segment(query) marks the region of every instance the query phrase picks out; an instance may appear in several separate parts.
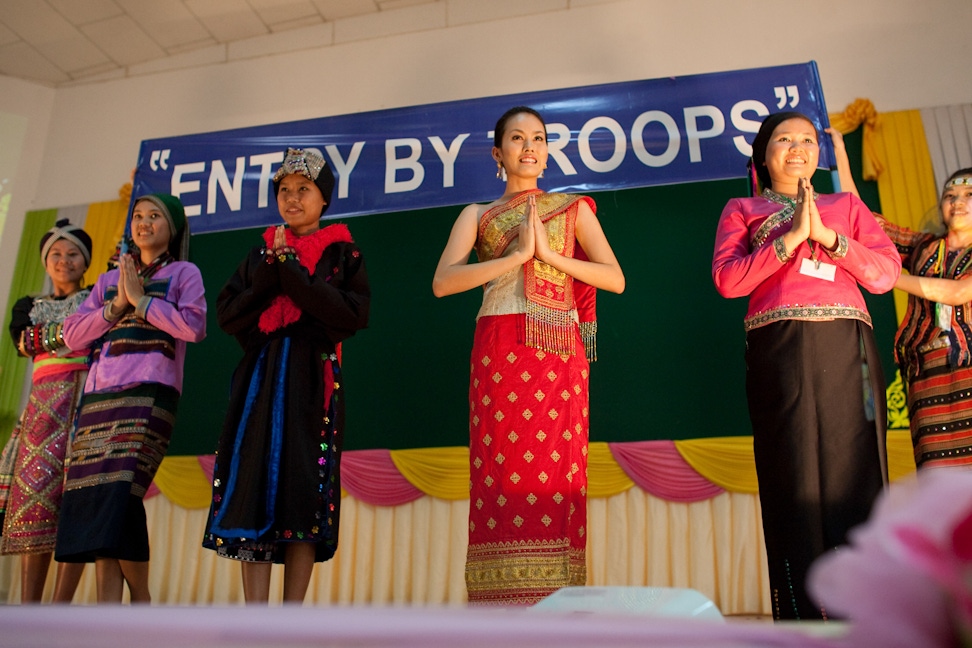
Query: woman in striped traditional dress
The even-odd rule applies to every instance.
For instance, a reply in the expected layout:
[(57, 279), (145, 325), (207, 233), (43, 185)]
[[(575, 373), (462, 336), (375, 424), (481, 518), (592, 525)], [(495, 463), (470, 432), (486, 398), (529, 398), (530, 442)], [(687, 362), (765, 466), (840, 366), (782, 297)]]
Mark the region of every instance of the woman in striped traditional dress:
[[(484, 286), (483, 304), (478, 314), (471, 361), (470, 397), (470, 465), (471, 477), (469, 539), (465, 574), (469, 601), (474, 604), (515, 605), (533, 604), (562, 586), (585, 585), (589, 354), (593, 360), (594, 288), (622, 293), (626, 280), (595, 215), (594, 201), (586, 196), (542, 192), (537, 185), (548, 160), (546, 126), (536, 110), (516, 106), (505, 113), (495, 127), (492, 153), (497, 165), (497, 177), (506, 181), (505, 193), (493, 203), (468, 205), (459, 215), (438, 264), (433, 281), (433, 294), (443, 296)], [(467, 263), (472, 249), (477, 251), (478, 263)]]
[(206, 306), (203, 282), (198, 268), (187, 261), (189, 229), (181, 201), (169, 194), (150, 194), (136, 199), (131, 216), (131, 234), (138, 253), (120, 255), (118, 268), (102, 275), (79, 310), (65, 321), (63, 336), (70, 347), (93, 347), (93, 358), (80, 406), (80, 411), (70, 453), (55, 559), (66, 562), (95, 562), (98, 602), (121, 602), (126, 582), (132, 603), (149, 603), (149, 545), (145, 510), (142, 501), (167, 450), (170, 441), (183, 381), (183, 367), (187, 343), (203, 340), (206, 332)]
[(907, 386), (909, 416), (916, 465), (921, 469), (944, 467), (972, 469), (972, 167), (954, 172), (945, 183), (939, 205), (944, 232), (918, 232), (880, 220), (886, 232), (896, 245), (908, 274), (901, 275), (895, 287), (909, 293), (907, 310), (895, 338), (895, 356)]
[[(83, 284), (83, 276), (91, 261), (92, 240), (85, 231), (63, 219), (41, 238), (40, 255), (52, 287), (51, 295), (25, 296), (14, 305), (9, 330), (20, 355), (33, 359), (32, 384), (27, 404), (0, 459), (0, 554), (21, 554), (21, 602), (41, 602), (54, 548), (63, 489), (65, 456), (78, 402), (88, 369), (88, 349), (71, 348), (64, 342), (62, 331), (64, 319), (74, 313), (90, 292)], [(71, 602), (84, 566), (63, 564), (57, 569), (53, 602)]]

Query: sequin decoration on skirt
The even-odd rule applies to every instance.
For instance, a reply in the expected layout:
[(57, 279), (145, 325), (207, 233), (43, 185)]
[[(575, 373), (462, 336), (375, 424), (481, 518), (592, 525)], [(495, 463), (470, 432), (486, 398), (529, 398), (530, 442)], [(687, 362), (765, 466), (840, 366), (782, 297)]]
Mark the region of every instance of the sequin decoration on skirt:
[(37, 379), (32, 386), (27, 404), (0, 459), (0, 471), (4, 485), (0, 487), (0, 510), (4, 511), (0, 551), (3, 555), (53, 552), (63, 491), (65, 455), (74, 421), (75, 410), (88, 372), (81, 370)]
[(949, 347), (945, 347), (923, 352), (922, 374), (912, 380), (908, 390), (908, 404), (915, 461), (918, 468), (943, 467), (954, 467), (972, 469), (972, 367), (951, 368), (948, 363)]

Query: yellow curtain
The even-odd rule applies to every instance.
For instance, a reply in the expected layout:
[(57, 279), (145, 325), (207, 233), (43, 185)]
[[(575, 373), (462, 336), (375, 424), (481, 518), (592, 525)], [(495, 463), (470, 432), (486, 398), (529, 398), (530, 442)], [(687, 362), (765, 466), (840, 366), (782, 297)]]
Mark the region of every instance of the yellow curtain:
[(396, 467), (409, 482), (427, 494), (446, 500), (458, 500), (469, 499), (469, 447), (446, 447), (444, 448), (427, 448), (391, 451), (391, 458)]
[[(867, 180), (877, 180), (882, 213), (889, 221), (917, 230), (923, 229), (929, 218), (937, 218), (937, 190), (933, 168), (920, 112), (915, 110), (878, 113), (871, 101), (858, 98), (842, 112), (829, 115), (832, 126), (842, 133), (848, 133), (863, 125), (863, 177)], [(899, 324), (907, 306), (907, 294), (895, 289), (894, 297)]]
[[(917, 230), (923, 229), (928, 218), (937, 218), (937, 204), (938, 196), (932, 163), (919, 110), (883, 113), (880, 126), (875, 137), (875, 147), (884, 162), (884, 169), (877, 179), (882, 212), (889, 221)], [(903, 317), (907, 304), (907, 294), (897, 289), (893, 292), (899, 324)]]
[(592, 498), (612, 497), (630, 489), (635, 485), (616, 461), (610, 451), (608, 444), (604, 442), (593, 442), (589, 444), (588, 465), (588, 496)]
[[(108, 261), (115, 251), (117, 244), (123, 235), (129, 202), (128, 197), (121, 197), (117, 200), (90, 204), (85, 219), (84, 229), (92, 237), (92, 261), (90, 269), (85, 278), (89, 284), (93, 284), (97, 277), (106, 270)], [(130, 185), (126, 185), (119, 192), (121, 196), (131, 191)]]
[(167, 456), (158, 470), (153, 483), (174, 504), (187, 509), (209, 508), (211, 499), (211, 483), (199, 464), (199, 460), (194, 456)]
[(708, 480), (729, 491), (748, 493), (758, 493), (758, 487), (753, 456), (753, 438), (749, 437), (728, 437), (675, 441), (676, 448), (688, 464)]

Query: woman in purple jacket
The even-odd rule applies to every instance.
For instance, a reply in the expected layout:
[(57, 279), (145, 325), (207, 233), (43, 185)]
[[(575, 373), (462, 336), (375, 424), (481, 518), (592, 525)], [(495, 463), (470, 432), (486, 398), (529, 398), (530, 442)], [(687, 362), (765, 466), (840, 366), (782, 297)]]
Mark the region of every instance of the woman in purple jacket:
[(55, 558), (63, 562), (95, 562), (98, 602), (120, 602), (127, 581), (132, 602), (150, 602), (148, 575), (149, 548), (145, 512), (142, 500), (168, 447), (182, 386), (186, 343), (203, 340), (206, 330), (206, 305), (201, 274), (196, 266), (186, 261), (189, 234), (183, 206), (176, 197), (166, 194), (150, 194), (137, 199), (131, 215), (131, 234), (138, 253), (120, 255), (119, 268), (102, 275), (81, 307), (65, 321), (63, 336), (70, 348), (93, 348), (93, 358), (85, 386), (69, 460)]

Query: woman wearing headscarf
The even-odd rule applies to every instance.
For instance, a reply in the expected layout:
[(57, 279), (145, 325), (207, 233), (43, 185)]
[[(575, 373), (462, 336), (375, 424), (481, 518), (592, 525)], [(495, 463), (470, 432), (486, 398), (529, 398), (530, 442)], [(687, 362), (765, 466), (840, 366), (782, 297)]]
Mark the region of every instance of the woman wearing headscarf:
[[(16, 426), (0, 460), (0, 554), (21, 554), (21, 602), (41, 602), (55, 542), (63, 490), (65, 456), (77, 406), (88, 370), (88, 349), (68, 347), (63, 338), (63, 323), (89, 295), (89, 289), (83, 287), (83, 276), (91, 262), (92, 240), (84, 230), (63, 218), (40, 239), (40, 256), (51, 285), (51, 294), (23, 297), (14, 304), (9, 330), (19, 354), (33, 360), (31, 389), (26, 407)], [(84, 565), (62, 565), (57, 569), (53, 602), (71, 602)]]
[(269, 598), (271, 565), (284, 563), (283, 601), (293, 603), (303, 602), (315, 563), (332, 559), (338, 544), (340, 504), (340, 461), (344, 430), (344, 382), (341, 376), (340, 343), (368, 325), (370, 291), (364, 259), (345, 224), (336, 223), (321, 228), (321, 218), (330, 204), (335, 180), (330, 167), (317, 149), (289, 148), (272, 180), (282, 224), (269, 227), (224, 286), (216, 302), (219, 327), (235, 337), (245, 352), (233, 376), (226, 420), (218, 446), (211, 513), (202, 545), (225, 557), (240, 561), (246, 603), (266, 603)]
[(102, 275), (78, 311), (65, 321), (63, 335), (69, 347), (92, 347), (92, 364), (86, 381), (68, 464), (61, 523), (58, 532), (55, 560), (70, 562), (95, 562), (98, 602), (120, 602), (127, 582), (132, 603), (148, 603), (151, 599), (148, 585), (149, 545), (143, 498), (168, 448), (183, 382), (183, 367), (187, 343), (203, 340), (206, 332), (206, 306), (202, 276), (195, 265), (187, 261), (189, 231), (182, 203), (169, 194), (148, 194), (135, 200), (129, 228), (137, 252), (120, 256), (118, 268)]
[(805, 589), (805, 574), (814, 558), (847, 541), (847, 531), (867, 519), (873, 502), (887, 481), (885, 388), (870, 319), (860, 286), (875, 294), (890, 291), (900, 272), (900, 257), (862, 200), (849, 193), (818, 195), (809, 181), (818, 164), (819, 138), (815, 125), (801, 113), (787, 112), (767, 116), (754, 140), (751, 167), (757, 179), (753, 197), (733, 199), (725, 206), (717, 229), (711, 276), (723, 297), (749, 297), (746, 319), (746, 386), (775, 619), (820, 619), (827, 613), (811, 601)]
[(912, 230), (880, 219), (885, 231), (896, 245), (907, 272), (902, 274), (896, 286), (909, 294), (907, 309), (895, 338), (895, 355), (907, 387), (910, 424), (916, 465), (919, 469), (949, 467), (969, 470), (972, 465), (972, 320), (972, 198), (972, 167), (954, 172), (944, 184), (939, 205), (942, 231), (926, 232)]

